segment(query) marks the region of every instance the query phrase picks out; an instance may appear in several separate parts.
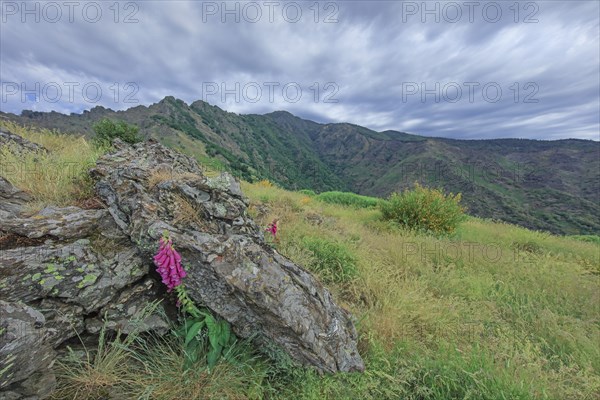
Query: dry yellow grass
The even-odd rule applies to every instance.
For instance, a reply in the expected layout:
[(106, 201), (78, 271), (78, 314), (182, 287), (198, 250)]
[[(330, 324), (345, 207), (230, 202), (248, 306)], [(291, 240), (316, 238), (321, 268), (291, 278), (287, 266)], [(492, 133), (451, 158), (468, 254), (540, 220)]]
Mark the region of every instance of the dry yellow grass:
[[(243, 189), (254, 205), (269, 204), (269, 213), (260, 216), (259, 223), (265, 225), (274, 218), (280, 219), (278, 251), (302, 265), (311, 265), (310, 255), (301, 245), (301, 238), (307, 236), (330, 237), (349, 246), (358, 258), (359, 279), (329, 286), (339, 302), (356, 316), (361, 335), (374, 339), (389, 351), (404, 342), (434, 351), (444, 343), (464, 355), (474, 351), (494, 354), (498, 362), (491, 374), (510, 376), (514, 382), (528, 382), (531, 398), (545, 398), (543, 392), (552, 393), (553, 398), (591, 398), (600, 392), (600, 350), (594, 342), (600, 333), (598, 326), (600, 295), (596, 269), (600, 262), (597, 244), (531, 231), (508, 224), (494, 223), (472, 218), (463, 223), (453, 237), (440, 238), (389, 227), (379, 220), (379, 211), (335, 206), (315, 201), (306, 203), (304, 195), (260, 184), (244, 184)], [(312, 225), (307, 216), (318, 214), (324, 222)]]
[(96, 160), (106, 150), (94, 146), (82, 136), (60, 134), (46, 130), (28, 128), (0, 119), (0, 127), (18, 135), (49, 150), (47, 153), (39, 152), (30, 152), (22, 154), (9, 146), (0, 146), (0, 174), (17, 187), (32, 195), (34, 201), (31, 205), (32, 211), (48, 205), (54, 205), (65, 206), (93, 196), (93, 187), (88, 175), (88, 170), (95, 165)]
[(188, 179), (198, 179), (202, 178), (199, 175), (191, 173), (180, 173), (173, 170), (169, 168), (158, 168), (152, 171), (148, 179), (148, 187), (151, 189), (157, 185), (163, 182), (170, 181), (178, 181)]
[(198, 227), (202, 227), (203, 223), (203, 211), (199, 207), (192, 203), (186, 198), (180, 195), (176, 195), (174, 199), (174, 218), (174, 223), (179, 224), (192, 224)]

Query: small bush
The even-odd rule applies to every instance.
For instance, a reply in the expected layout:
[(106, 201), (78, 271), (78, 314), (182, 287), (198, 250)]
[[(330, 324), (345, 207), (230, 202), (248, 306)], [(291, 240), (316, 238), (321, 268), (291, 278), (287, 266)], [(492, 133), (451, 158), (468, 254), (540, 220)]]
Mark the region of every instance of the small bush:
[(368, 208), (377, 207), (381, 199), (354, 194), (356, 193), (344, 192), (331, 191), (322, 193), (316, 196), (317, 199), (326, 203), (332, 204), (336, 204), (358, 208)]
[(302, 242), (303, 247), (312, 252), (314, 257), (309, 268), (318, 274), (325, 283), (340, 283), (349, 281), (358, 274), (356, 266), (357, 259), (345, 245), (319, 237), (305, 237)]
[(415, 189), (401, 193), (393, 193), (387, 201), (381, 203), (380, 208), (384, 220), (395, 222), (406, 228), (438, 234), (453, 234), (459, 223), (466, 219), (464, 212), (464, 208), (460, 205), (461, 194), (452, 195), (454, 194), (445, 195), (441, 190), (426, 188), (416, 184)]
[(596, 235), (572, 235), (571, 238), (582, 241), (591, 243), (600, 244), (600, 236)]
[(135, 125), (131, 125), (123, 121), (117, 121), (105, 118), (94, 124), (93, 129), (97, 136), (96, 138), (96, 142), (102, 145), (111, 145), (114, 139), (118, 138), (127, 143), (133, 144), (141, 141), (141, 139), (138, 135), (139, 128)]
[(307, 196), (312, 197), (316, 196), (316, 194), (313, 190), (307, 189), (302, 189), (304, 190), (299, 190), (298, 192)]

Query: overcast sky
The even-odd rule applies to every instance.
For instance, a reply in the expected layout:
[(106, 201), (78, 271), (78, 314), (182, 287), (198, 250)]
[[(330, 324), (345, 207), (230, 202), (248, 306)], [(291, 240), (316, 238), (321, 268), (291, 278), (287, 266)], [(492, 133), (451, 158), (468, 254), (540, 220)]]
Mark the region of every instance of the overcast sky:
[(284, 109), (298, 116), (322, 122), (350, 122), (378, 130), (392, 129), (430, 136), (461, 138), (487, 138), (514, 137), (542, 139), (578, 138), (599, 140), (600, 123), (600, 1), (481, 2), (477, 1), (438, 2), (382, 1), (285, 2), (281, 1), (235, 2), (134, 1), (130, 2), (43, 2), (1, 1), (0, 46), (1, 111), (19, 113), (24, 109), (78, 113), (98, 105), (115, 109), (152, 104), (171, 94), (189, 103), (200, 99), (235, 113), (261, 113)]

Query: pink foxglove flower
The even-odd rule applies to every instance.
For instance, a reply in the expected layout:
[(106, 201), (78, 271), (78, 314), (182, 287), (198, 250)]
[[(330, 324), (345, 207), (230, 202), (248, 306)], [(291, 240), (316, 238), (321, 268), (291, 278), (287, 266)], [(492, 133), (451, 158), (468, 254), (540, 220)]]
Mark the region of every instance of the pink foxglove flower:
[(277, 232), (278, 228), (277, 224), (278, 220), (276, 219), (271, 223), (269, 224), (266, 230), (266, 231), (271, 233), (275, 239)]
[(162, 237), (160, 240), (160, 245), (158, 253), (154, 256), (154, 262), (157, 267), (157, 272), (162, 276), (162, 281), (167, 287), (169, 292), (174, 288), (182, 283), (182, 279), (187, 275), (181, 264), (181, 257), (178, 252), (174, 249), (171, 238)]

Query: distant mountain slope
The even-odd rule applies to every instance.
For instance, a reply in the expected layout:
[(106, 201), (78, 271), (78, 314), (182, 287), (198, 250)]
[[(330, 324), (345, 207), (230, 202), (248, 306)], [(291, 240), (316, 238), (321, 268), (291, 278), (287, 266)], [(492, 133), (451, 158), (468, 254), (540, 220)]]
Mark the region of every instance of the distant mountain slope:
[(263, 115), (237, 115), (199, 100), (189, 105), (172, 97), (167, 97), (161, 101), (148, 107), (140, 106), (117, 112), (100, 107), (78, 114), (65, 115), (54, 112), (46, 113), (25, 111), (19, 116), (0, 112), (0, 116), (25, 124), (37, 125), (66, 132), (93, 134), (91, 127), (95, 121), (105, 117), (122, 119), (139, 126), (143, 135), (156, 138), (168, 145), (193, 155), (214, 167), (225, 167), (247, 180), (270, 179), (289, 189), (311, 188), (318, 191), (331, 190), (347, 190), (368, 195), (385, 196), (394, 191), (410, 187), (417, 182), (455, 192), (462, 192), (464, 201), (472, 215), (498, 219), (528, 227), (564, 234), (598, 234), (600, 230), (600, 143), (581, 140), (542, 141), (517, 139), (477, 140), (459, 140), (423, 137), (395, 131), (376, 132), (360, 126), (345, 123), (321, 124), (296, 117), (284, 110)]

